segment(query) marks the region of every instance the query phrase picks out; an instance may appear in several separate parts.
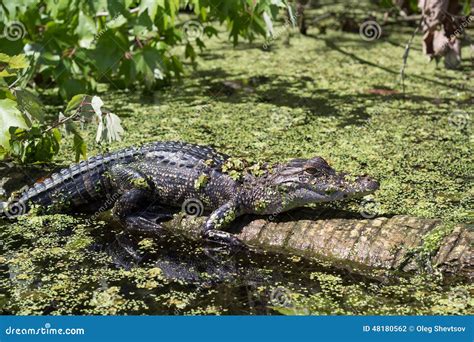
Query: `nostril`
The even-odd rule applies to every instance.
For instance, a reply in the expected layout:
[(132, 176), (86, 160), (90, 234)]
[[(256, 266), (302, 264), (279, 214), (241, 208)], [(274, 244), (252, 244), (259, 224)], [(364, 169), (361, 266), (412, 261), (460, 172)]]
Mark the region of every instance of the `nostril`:
[(373, 189), (378, 189), (380, 185), (379, 182), (378, 182), (369, 176), (367, 175), (363, 175), (362, 177), (361, 175), (359, 179), (361, 183), (362, 184), (367, 187)]

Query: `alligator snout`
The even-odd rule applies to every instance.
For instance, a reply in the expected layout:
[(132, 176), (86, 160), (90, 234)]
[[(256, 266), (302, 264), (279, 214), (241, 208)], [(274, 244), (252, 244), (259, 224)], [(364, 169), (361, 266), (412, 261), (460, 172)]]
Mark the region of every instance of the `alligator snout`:
[(380, 185), (379, 182), (378, 182), (367, 175), (363, 175), (359, 177), (358, 176), (357, 183), (361, 185), (360, 186), (368, 191), (372, 191), (371, 192), (376, 190), (379, 189)]

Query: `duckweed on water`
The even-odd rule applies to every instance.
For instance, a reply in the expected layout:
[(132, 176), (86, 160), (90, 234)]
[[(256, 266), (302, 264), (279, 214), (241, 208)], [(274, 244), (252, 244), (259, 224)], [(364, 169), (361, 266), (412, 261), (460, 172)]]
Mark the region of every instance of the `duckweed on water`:
[[(406, 96), (399, 95), (398, 75), (405, 44), (412, 30), (392, 32), (387, 28), (388, 37), (372, 42), (363, 42), (358, 35), (328, 29), (325, 35), (312, 28), (308, 37), (293, 34), (288, 47), (275, 40), (267, 51), (258, 44), (242, 44), (235, 48), (225, 39), (225, 34), (210, 41), (197, 66), (182, 82), (153, 94), (108, 89), (100, 95), (111, 109), (120, 116), (127, 132), (124, 141), (112, 144), (111, 149), (157, 140), (178, 140), (213, 145), (223, 152), (249, 160), (275, 162), (297, 157), (324, 156), (336, 169), (355, 174), (369, 174), (382, 183), (374, 198), (382, 215), (403, 214), (444, 220), (443, 226), (425, 237), (423, 247), (413, 252), (419, 255), (434, 253), (444, 235), (458, 222), (472, 224), (472, 189), (467, 182), (472, 178), (471, 141), (472, 119), (457, 126), (454, 115), (459, 112), (472, 114), (472, 73), (466, 60), (461, 71), (437, 69), (426, 61), (419, 50), (420, 36), (415, 39), (407, 67)], [(473, 314), (472, 285), (463, 283), (446, 284), (437, 274), (390, 278), (389, 282), (359, 277), (305, 260), (294, 260), (269, 253), (241, 257), (207, 256), (198, 248), (184, 241), (157, 242), (147, 237), (126, 236), (120, 229), (99, 221), (92, 225), (86, 223), (86, 217), (66, 215), (23, 216), (16, 222), (6, 221), (0, 227), (0, 313), (27, 314), (415, 314)], [(73, 153), (65, 146), (57, 164), (69, 165)], [(335, 206), (359, 212), (358, 203), (342, 203)], [(396, 90), (392, 95), (378, 95), (376, 89)], [(326, 8), (310, 12), (318, 16), (331, 9)], [(86, 134), (89, 142), (95, 140), (92, 130)], [(243, 86), (229, 88), (229, 81)], [(91, 148), (90, 155), (100, 152), (98, 148)], [(334, 11), (342, 10), (335, 4)]]
[[(124, 249), (133, 247), (127, 244), (123, 249), (111, 248), (120, 232), (103, 233), (111, 228), (102, 224), (90, 227), (80, 226), (81, 219), (65, 215), (53, 215), (34, 218), (21, 218), (17, 223), (8, 225), (2, 232), (1, 284), (2, 292), (0, 298), (3, 313), (34, 314), (221, 314), (229, 313), (288, 314), (467, 314), (472, 311), (474, 303), (471, 297), (472, 285), (460, 284), (445, 286), (435, 277), (420, 276), (393, 279), (386, 283), (342, 273), (310, 262), (298, 256), (285, 258), (268, 253), (246, 257), (231, 255), (226, 258), (208, 258), (195, 247), (179, 241), (165, 243), (147, 238), (138, 239), (134, 248), (141, 253), (141, 261), (135, 265), (123, 259)], [(169, 255), (163, 248), (175, 248)]]

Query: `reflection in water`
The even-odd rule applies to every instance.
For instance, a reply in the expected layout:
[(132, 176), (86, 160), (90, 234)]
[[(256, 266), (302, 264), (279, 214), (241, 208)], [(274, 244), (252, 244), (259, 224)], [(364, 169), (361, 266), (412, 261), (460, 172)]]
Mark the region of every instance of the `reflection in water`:
[(181, 315), (204, 314), (282, 314), (293, 315), (326, 314), (465, 314), (472, 312), (471, 285), (460, 283), (445, 284), (435, 276), (413, 275), (406, 277), (376, 273), (362, 277), (348, 270), (338, 269), (293, 255), (281, 255), (268, 251), (230, 251), (205, 243), (193, 242), (178, 236), (163, 235), (158, 238), (124, 233), (123, 228), (98, 221), (90, 225), (84, 224), (84, 218), (58, 214), (26, 218), (0, 226), (0, 314), (106, 314), (110, 315), (133, 314), (162, 314)]
[[(276, 314), (275, 308), (289, 309), (288, 314), (310, 314), (309, 310), (304, 308), (296, 310), (292, 297), (292, 293), (316, 293), (321, 290), (318, 280), (311, 277), (312, 272), (336, 272), (336, 270), (324, 269), (319, 265), (297, 256), (283, 256), (275, 253), (246, 250), (232, 250), (225, 248), (218, 248), (209, 244), (192, 241), (168, 234), (154, 239), (148, 238), (144, 239), (129, 235), (112, 236), (110, 241), (105, 241), (103, 248), (110, 255), (115, 266), (129, 270), (142, 267), (160, 269), (162, 277), (166, 279), (168, 286), (158, 290), (165, 291), (177, 290), (187, 292), (193, 300), (186, 306), (186, 310), (170, 310), (154, 303), (149, 307), (153, 314), (177, 314), (189, 312), (193, 309), (211, 304), (223, 309), (222, 313), (233, 314)], [(345, 277), (347, 283), (358, 281), (361, 277), (353, 278), (347, 273)]]

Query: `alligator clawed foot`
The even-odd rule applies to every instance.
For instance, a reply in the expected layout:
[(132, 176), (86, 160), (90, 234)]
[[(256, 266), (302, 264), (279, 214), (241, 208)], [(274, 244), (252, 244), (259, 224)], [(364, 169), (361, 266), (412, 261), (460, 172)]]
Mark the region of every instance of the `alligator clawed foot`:
[(208, 241), (222, 245), (224, 247), (229, 247), (233, 249), (238, 249), (240, 250), (247, 249), (247, 246), (239, 239), (233, 235), (227, 232), (215, 230), (209, 230), (204, 233), (204, 238)]
[(126, 227), (126, 230), (133, 233), (134, 232), (155, 236), (162, 236), (163, 232), (163, 227), (159, 224), (154, 221), (138, 215), (132, 215), (134, 216), (129, 216), (125, 218), (124, 222)]
[(149, 210), (145, 211), (139, 212), (137, 216), (139, 216), (144, 219), (152, 222), (158, 224), (161, 222), (169, 220), (173, 218), (173, 213), (169, 212), (160, 212), (148, 211)]

